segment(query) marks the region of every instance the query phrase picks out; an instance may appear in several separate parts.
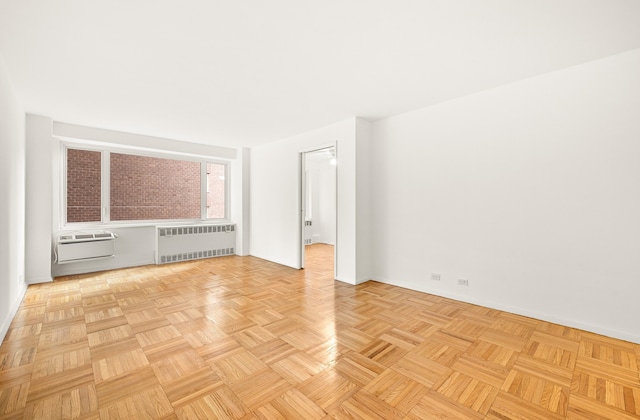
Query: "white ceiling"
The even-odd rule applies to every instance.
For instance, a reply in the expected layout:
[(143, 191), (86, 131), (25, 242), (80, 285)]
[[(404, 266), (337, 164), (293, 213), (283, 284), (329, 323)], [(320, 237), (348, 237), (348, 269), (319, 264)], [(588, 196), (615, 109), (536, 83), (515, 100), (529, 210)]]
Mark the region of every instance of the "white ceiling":
[(306, 131), (353, 116), (375, 119), (430, 105), (497, 86), (640, 47), (640, 0), (350, 0), (0, 0), (0, 51), (27, 112), (49, 116), (65, 122), (223, 146), (251, 146)]

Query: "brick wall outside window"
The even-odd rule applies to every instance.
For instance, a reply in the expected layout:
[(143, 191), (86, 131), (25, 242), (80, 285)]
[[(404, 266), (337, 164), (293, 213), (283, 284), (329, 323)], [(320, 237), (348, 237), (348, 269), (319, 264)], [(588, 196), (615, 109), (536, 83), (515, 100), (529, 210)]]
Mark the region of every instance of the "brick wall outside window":
[(97, 151), (90, 151), (74, 149), (67, 149), (67, 222), (95, 222), (101, 220), (101, 152)]
[(110, 219), (115, 221), (134, 220), (193, 219), (201, 219), (200, 200), (200, 163), (187, 161), (122, 154), (111, 153), (110, 168)]
[[(109, 170), (110, 200), (110, 220), (115, 221), (201, 219), (201, 201), (200, 162), (132, 155), (111, 152)], [(67, 153), (67, 223), (101, 222), (101, 151), (90, 151), (68, 148)], [(225, 164), (206, 163), (207, 173), (206, 214), (207, 218), (225, 218)]]

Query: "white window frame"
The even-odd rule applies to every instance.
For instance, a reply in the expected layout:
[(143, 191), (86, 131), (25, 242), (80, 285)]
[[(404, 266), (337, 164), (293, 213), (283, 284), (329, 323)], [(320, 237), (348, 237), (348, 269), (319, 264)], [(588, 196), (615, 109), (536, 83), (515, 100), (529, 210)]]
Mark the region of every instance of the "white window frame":
[[(230, 217), (228, 217), (230, 209), (229, 202), (230, 194), (229, 190), (230, 184), (229, 178), (230, 172), (230, 168), (228, 162), (212, 159), (207, 159), (201, 162), (201, 219), (210, 221), (217, 220), (228, 222)], [(224, 207), (224, 218), (207, 218), (207, 195), (208, 191), (207, 174), (207, 164), (220, 164), (224, 165), (225, 188), (224, 193), (225, 206)]]
[[(116, 226), (122, 227), (127, 226), (192, 223), (197, 222), (210, 222), (229, 223), (230, 200), (230, 161), (207, 157), (187, 155), (177, 153), (130, 149), (65, 141), (61, 143), (61, 209), (60, 214), (62, 228), (70, 228)], [(110, 221), (110, 159), (111, 153), (125, 154), (138, 156), (196, 162), (200, 163), (200, 192), (201, 210), (199, 219), (164, 219), (142, 220)], [(67, 222), (67, 153), (68, 149), (73, 149), (101, 152), (101, 220), (94, 222)], [(207, 186), (206, 167), (208, 163), (223, 165), (225, 175), (224, 218), (207, 218)]]

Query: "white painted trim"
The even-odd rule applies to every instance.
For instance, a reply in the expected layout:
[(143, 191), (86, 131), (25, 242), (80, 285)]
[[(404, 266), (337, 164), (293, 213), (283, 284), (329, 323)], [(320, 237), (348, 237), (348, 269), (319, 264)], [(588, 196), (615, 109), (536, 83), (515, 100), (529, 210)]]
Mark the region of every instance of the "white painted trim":
[[(471, 296), (445, 292), (440, 290), (414, 289), (417, 291), (429, 294), (459, 301), (498, 310), (539, 320), (582, 330), (638, 344), (640, 344), (640, 335), (635, 335), (569, 319), (535, 311), (524, 310), (519, 308), (479, 299), (475, 299)], [(405, 288), (407, 287), (391, 280), (383, 280), (379, 278), (372, 280), (382, 283)]]
[[(138, 267), (149, 265), (156, 265), (155, 257), (149, 260), (140, 260), (113, 267), (104, 268), (103, 266), (99, 267), (78, 268), (77, 265), (87, 262), (85, 261), (79, 261), (75, 263), (61, 264), (55, 264), (58, 269), (56, 272), (56, 277), (62, 276), (93, 273), (104, 271), (111, 271), (125, 268)], [(100, 262), (105, 260), (96, 260)]]
[[(205, 220), (207, 217), (207, 200), (208, 190), (207, 163), (203, 164), (201, 162), (200, 167), (200, 178), (201, 176), (200, 185), (200, 220)], [(225, 177), (226, 175), (226, 168), (225, 170)], [(225, 201), (225, 205), (227, 204)], [(226, 208), (225, 211), (226, 214)]]
[(143, 135), (83, 126), (54, 121), (52, 131), (54, 136), (66, 138), (112, 144), (118, 144), (133, 148), (170, 151), (181, 151), (186, 154), (190, 154), (215, 158), (230, 159), (237, 159), (236, 149), (227, 147), (215, 146)]
[(358, 279), (356, 280), (356, 284), (362, 284), (367, 282), (371, 280), (370, 278), (366, 277), (364, 278)]
[(338, 248), (338, 236), (340, 219), (339, 216), (339, 199), (338, 190), (339, 170), (340, 166), (338, 142), (336, 140), (333, 145), (334, 151), (334, 157), (337, 161), (337, 164), (335, 168), (335, 223), (334, 264), (334, 279), (337, 279), (338, 275), (338, 265), (339, 261)]
[(344, 278), (345, 277), (339, 276), (334, 276), (335, 278), (335, 280), (337, 280), (341, 282), (346, 283), (350, 285), (357, 285), (357, 283), (352, 280)]
[[(304, 234), (304, 219), (303, 215), (306, 209), (306, 154), (327, 149), (333, 148), (335, 157), (339, 163), (338, 150), (338, 141), (312, 146), (298, 150), (299, 162), (298, 177), (299, 205), (299, 209), (298, 213), (299, 219), (298, 223), (300, 248), (298, 252), (298, 260), (300, 263), (300, 268), (304, 268), (305, 251)], [(334, 252), (333, 276), (337, 281), (338, 263), (338, 225), (339, 221), (338, 208), (338, 181), (339, 177), (338, 172), (339, 165), (335, 170), (335, 243), (333, 244)]]
[[(120, 147), (111, 144), (88, 141), (84, 142), (71, 141), (61, 138), (53, 137), (60, 142), (60, 188), (62, 192), (60, 198), (60, 219), (57, 223), (58, 231), (71, 230), (97, 229), (107, 227), (113, 228), (118, 227), (135, 227), (164, 224), (168, 223), (172, 224), (217, 223), (223, 224), (230, 223), (231, 175), (230, 165), (232, 161), (204, 156), (188, 155), (176, 152), (136, 148)], [(124, 154), (136, 156), (194, 162), (200, 164), (201, 182), (200, 188), (201, 192), (200, 197), (200, 219), (165, 219), (134, 221), (112, 221), (110, 217), (110, 165), (111, 153)], [(97, 152), (101, 152), (101, 222), (77, 222), (71, 223), (66, 221), (67, 199), (67, 154), (69, 149), (73, 149)], [(207, 183), (205, 166), (210, 163), (225, 166), (225, 218), (207, 218), (206, 211)]]
[(304, 148), (298, 150), (298, 153), (301, 154), (313, 152), (318, 151), (329, 148), (336, 147), (337, 143), (337, 141), (332, 141), (334, 142), (330, 142), (317, 145), (311, 146)]
[(166, 159), (186, 161), (215, 163), (220, 164), (227, 164), (235, 159), (229, 159), (213, 156), (190, 153), (186, 153), (179, 151), (147, 148), (100, 142), (88, 140), (71, 139), (63, 137), (56, 137), (66, 148), (96, 151), (115, 153)]
[(52, 282), (53, 281), (53, 277), (49, 276), (50, 277), (41, 277), (33, 279), (28, 280), (28, 284), (30, 285), (44, 283)]
[(21, 289), (18, 293), (18, 298), (14, 301), (6, 318), (2, 322), (0, 329), (0, 343), (4, 341), (4, 339), (13, 320), (24, 298), (27, 288), (26, 284), (22, 283), (20, 285)]
[(306, 222), (307, 204), (308, 203), (307, 196), (307, 175), (306, 152), (298, 152), (298, 189), (299, 193), (298, 214), (298, 235), (299, 241), (297, 254), (297, 259), (299, 262), (300, 268), (304, 268), (306, 255), (305, 242), (305, 228), (304, 223)]

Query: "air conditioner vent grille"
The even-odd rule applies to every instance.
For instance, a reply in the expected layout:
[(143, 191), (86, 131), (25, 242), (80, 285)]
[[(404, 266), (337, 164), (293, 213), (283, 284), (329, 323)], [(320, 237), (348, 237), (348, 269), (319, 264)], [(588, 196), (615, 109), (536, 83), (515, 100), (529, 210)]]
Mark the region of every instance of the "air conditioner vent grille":
[(94, 233), (89, 233), (85, 232), (81, 233), (69, 233), (61, 234), (58, 238), (58, 243), (71, 243), (93, 241), (98, 241), (111, 240), (116, 238), (115, 234), (111, 232), (106, 232), (102, 232)]

